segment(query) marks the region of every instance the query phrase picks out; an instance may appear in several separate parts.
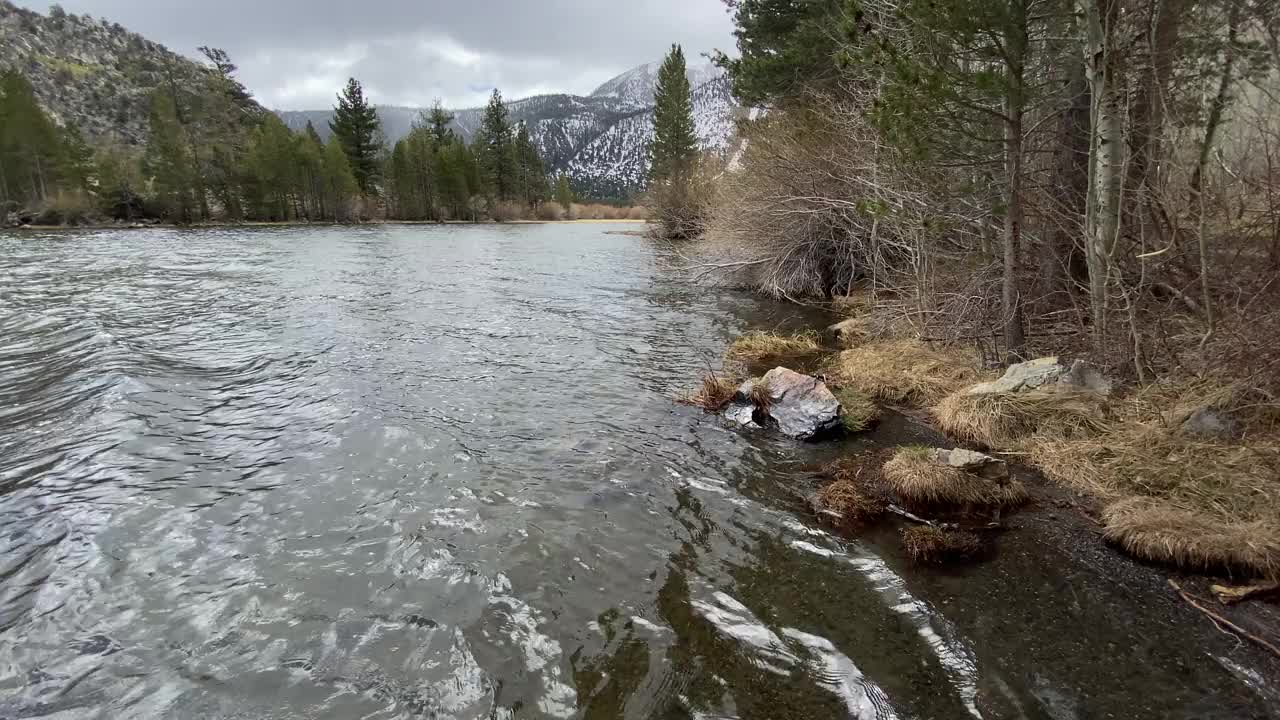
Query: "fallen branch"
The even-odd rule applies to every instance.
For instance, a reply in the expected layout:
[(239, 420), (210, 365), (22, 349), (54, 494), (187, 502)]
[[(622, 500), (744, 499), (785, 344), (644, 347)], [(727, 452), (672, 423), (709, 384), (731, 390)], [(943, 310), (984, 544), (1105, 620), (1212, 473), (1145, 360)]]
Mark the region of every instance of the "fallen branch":
[(1187, 603), (1207, 616), (1220, 628), (1224, 627), (1229, 629), (1240, 636), (1250, 640), (1272, 652), (1275, 656), (1280, 657), (1280, 648), (1267, 640), (1250, 633), (1221, 615), (1203, 606), (1192, 596), (1183, 590), (1176, 581), (1169, 579), (1168, 583)]
[(1280, 592), (1280, 583), (1266, 583), (1244, 586), (1226, 586), (1215, 584), (1210, 588), (1219, 601), (1228, 605), (1232, 605), (1256, 597), (1266, 596)]

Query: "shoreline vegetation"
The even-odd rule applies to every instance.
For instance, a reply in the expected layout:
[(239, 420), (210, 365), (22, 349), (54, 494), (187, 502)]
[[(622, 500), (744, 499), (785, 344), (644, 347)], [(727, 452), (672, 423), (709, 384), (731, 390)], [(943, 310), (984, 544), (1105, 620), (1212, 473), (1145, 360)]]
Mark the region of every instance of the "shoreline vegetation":
[[(714, 413), (726, 408), (742, 381), (775, 366), (793, 367), (823, 377), (856, 420), (844, 423), (848, 435), (871, 428), (882, 407), (899, 411), (936, 429), (953, 444), (939, 449), (911, 444), (884, 453), (840, 458), (821, 469), (826, 481), (812, 502), (820, 519), (855, 534), (894, 511), (928, 530), (910, 530), (903, 536), (908, 555), (929, 563), (979, 558), (983, 531), (999, 525), (1001, 511), (1013, 512), (1039, 495), (1009, 474), (1007, 466), (1033, 473), (1078, 498), (1089, 519), (1099, 527), (1102, 541), (1134, 558), (1177, 570), (1270, 587), (1280, 581), (1280, 495), (1273, 492), (1280, 460), (1280, 436), (1272, 415), (1234, 416), (1231, 432), (1221, 432), (1237, 387), (1200, 382), (1168, 382), (1154, 387), (1116, 387), (1095, 373), (1081, 383), (1041, 371), (1071, 372), (1053, 357), (1004, 370), (985, 365), (977, 354), (963, 345), (926, 342), (906, 335), (850, 333), (850, 328), (876, 325), (876, 310), (864, 295), (842, 301), (860, 312), (828, 329), (824, 337), (813, 331), (790, 335), (755, 332), (741, 337), (727, 348), (722, 371), (705, 376), (700, 390), (683, 400)], [(1037, 387), (1009, 380), (1023, 375), (1045, 381)], [(1204, 425), (1186, 425), (1197, 414)], [(1072, 370), (1093, 373), (1078, 362)]]
[(771, 418), (747, 392), (762, 371), (780, 367), (812, 375), (823, 387), (805, 398), (806, 412), (827, 392), (845, 406), (895, 408), (935, 429), (948, 447), (907, 447), (834, 462), (814, 503), (818, 516), (854, 533), (888, 514), (934, 531), (909, 533), (903, 546), (923, 562), (982, 556), (970, 535), (988, 543), (1006, 515), (1051, 489), (1079, 499), (1099, 540), (1144, 563), (1258, 585), (1245, 595), (1275, 594), (1280, 582), (1280, 214), (1280, 5), (1122, 0), (1109, 8), (1089, 3), (990, 0), (963, 6), (925, 0), (791, 3), (739, 0), (733, 10), (739, 54), (718, 57), (740, 102), (763, 111), (740, 124), (738, 148), (727, 163), (698, 154), (689, 143), (679, 82), (659, 86), (670, 112), (655, 115), (656, 146), (666, 152), (650, 180), (655, 237), (669, 242), (692, 280), (743, 288), (778, 300), (831, 308), (842, 319), (822, 336), (751, 334), (728, 347), (721, 375), (709, 376), (688, 400), (742, 425)]

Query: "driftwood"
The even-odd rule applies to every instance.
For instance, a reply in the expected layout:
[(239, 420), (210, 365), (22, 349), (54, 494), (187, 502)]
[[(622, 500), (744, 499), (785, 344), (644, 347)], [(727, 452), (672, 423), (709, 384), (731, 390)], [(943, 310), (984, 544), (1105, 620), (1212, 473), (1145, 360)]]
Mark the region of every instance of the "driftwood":
[(1219, 629), (1229, 630), (1238, 635), (1251, 641), (1268, 650), (1280, 658), (1280, 647), (1265, 639), (1251, 633), (1217, 613), (1205, 607), (1193, 596), (1184, 591), (1176, 581), (1169, 579), (1168, 583), (1187, 603), (1210, 618)]
[(1226, 586), (1215, 584), (1209, 587), (1219, 601), (1227, 605), (1232, 605), (1256, 597), (1262, 597), (1275, 594), (1280, 595), (1280, 583), (1266, 583), (1244, 586)]

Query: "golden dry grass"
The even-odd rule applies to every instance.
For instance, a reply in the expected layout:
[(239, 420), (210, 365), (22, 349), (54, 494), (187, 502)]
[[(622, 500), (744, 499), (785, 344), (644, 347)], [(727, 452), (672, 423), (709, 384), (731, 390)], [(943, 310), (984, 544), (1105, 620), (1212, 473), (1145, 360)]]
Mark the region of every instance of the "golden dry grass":
[(697, 391), (679, 399), (683, 403), (700, 407), (707, 412), (717, 412), (725, 407), (731, 401), (737, 390), (738, 384), (732, 380), (712, 373), (707, 373), (702, 377), (701, 385)]
[(1106, 537), (1138, 557), (1193, 568), (1232, 568), (1275, 576), (1280, 559), (1280, 443), (1263, 412), (1247, 416), (1247, 442), (1222, 441), (1185, 436), (1176, 431), (1188, 408), (1230, 405), (1227, 391), (1202, 384), (1147, 388), (1116, 404), (1113, 418), (1094, 436), (1065, 438), (1039, 435), (1024, 441), (1018, 446), (1048, 478), (1109, 503)]
[(1273, 579), (1280, 578), (1280, 517), (1249, 522), (1224, 522), (1199, 512), (1186, 510), (1152, 498), (1130, 498), (1113, 504), (1104, 512), (1105, 538), (1135, 556), (1151, 561), (1174, 565), (1191, 570), (1241, 572)]
[(931, 410), (943, 431), (955, 439), (983, 444), (988, 447), (1007, 446), (1025, 437), (1038, 434), (1056, 437), (1081, 437), (1095, 434), (1105, 429), (1108, 410), (1105, 399), (1093, 393), (1074, 391), (1063, 387), (1025, 392), (1007, 393), (969, 394), (965, 389), (948, 395)]
[(837, 480), (821, 490), (818, 496), (818, 502), (821, 507), (840, 515), (843, 526), (854, 529), (883, 516), (887, 510), (887, 503), (876, 494), (852, 480), (846, 478)]
[(1021, 505), (1028, 500), (1028, 493), (1020, 482), (1013, 480), (1002, 483), (982, 478), (940, 463), (933, 458), (933, 449), (920, 446), (907, 446), (899, 449), (883, 468), (883, 477), (887, 489), (904, 504), (913, 507), (959, 506), (990, 506), (1005, 507)]
[(842, 407), (841, 421), (846, 431), (850, 433), (863, 432), (872, 426), (879, 416), (880, 410), (876, 403), (859, 391), (850, 387), (838, 387), (831, 390)]
[(847, 385), (872, 398), (895, 403), (907, 402), (925, 404), (936, 402), (951, 393), (985, 379), (974, 358), (958, 348), (934, 349), (917, 340), (895, 340), (887, 342), (873, 343), (841, 352), (831, 375), (842, 384)]
[(978, 554), (983, 548), (982, 539), (972, 532), (956, 530), (945, 530), (930, 526), (911, 526), (901, 531), (905, 552), (911, 560), (918, 563), (933, 564), (969, 559)]
[(730, 345), (726, 353), (726, 360), (753, 375), (759, 375), (776, 367), (782, 366), (800, 372), (812, 372), (820, 365), (825, 353), (815, 333), (810, 332), (793, 335), (782, 335), (764, 332), (754, 332), (743, 336)]

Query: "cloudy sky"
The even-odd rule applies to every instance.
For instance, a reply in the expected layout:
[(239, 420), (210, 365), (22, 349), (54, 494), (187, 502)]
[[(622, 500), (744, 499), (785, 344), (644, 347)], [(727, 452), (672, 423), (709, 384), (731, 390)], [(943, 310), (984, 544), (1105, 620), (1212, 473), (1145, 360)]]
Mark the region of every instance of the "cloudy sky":
[[(585, 93), (611, 77), (635, 65), (659, 59), (672, 42), (682, 43), (688, 55), (732, 47), (731, 23), (721, 0), (344, 0), (60, 0), (65, 11), (110, 19), (184, 54), (195, 55), (197, 45), (225, 48), (241, 69), (240, 78), (265, 105), (279, 109), (327, 108), (349, 75), (359, 78), (374, 101), (383, 104), (428, 105), (437, 97), (453, 108), (480, 104), (494, 86), (510, 99), (550, 91)], [(19, 0), (18, 4), (46, 13), (49, 3)]]

